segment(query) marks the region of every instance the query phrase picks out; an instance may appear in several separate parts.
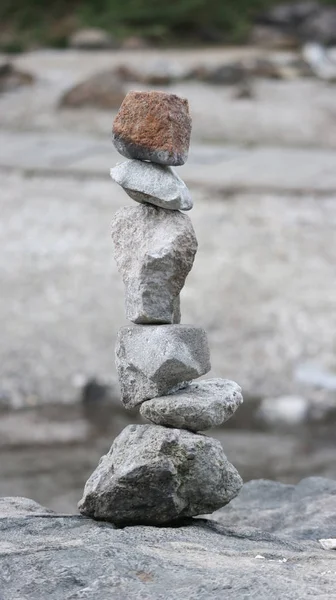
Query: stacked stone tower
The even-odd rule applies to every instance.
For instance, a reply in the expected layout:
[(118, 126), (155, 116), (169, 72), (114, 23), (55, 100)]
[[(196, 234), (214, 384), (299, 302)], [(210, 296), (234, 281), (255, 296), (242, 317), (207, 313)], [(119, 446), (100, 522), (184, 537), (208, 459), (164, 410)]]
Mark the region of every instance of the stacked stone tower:
[(123, 102), (113, 125), (113, 141), (118, 151), (129, 159), (111, 170), (111, 176), (138, 205), (121, 208), (113, 218), (112, 233), (117, 265), (125, 285), (125, 305), (127, 318), (134, 324), (120, 329), (116, 346), (116, 363), (121, 389), (121, 400), (126, 408), (139, 406), (141, 415), (151, 424), (127, 426), (117, 438), (87, 482), (79, 508), (83, 514), (119, 524), (166, 524), (185, 517), (212, 512), (226, 504), (238, 494), (243, 483), (237, 471), (228, 461), (219, 442), (199, 432), (218, 426), (231, 417), (242, 401), (241, 389), (235, 382), (221, 379), (194, 380), (210, 371), (210, 358), (206, 333), (201, 327), (180, 324), (180, 292), (193, 263), (197, 247), (197, 242), (191, 221), (182, 211), (192, 209), (192, 201), (188, 188), (171, 167), (185, 163), (188, 155), (191, 125), (187, 100), (162, 92), (130, 92)]

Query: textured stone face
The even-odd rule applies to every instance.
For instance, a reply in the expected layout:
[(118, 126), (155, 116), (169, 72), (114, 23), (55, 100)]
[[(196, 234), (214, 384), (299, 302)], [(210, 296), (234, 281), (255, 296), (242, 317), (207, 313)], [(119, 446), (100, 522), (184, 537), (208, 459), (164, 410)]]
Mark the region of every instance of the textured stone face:
[(177, 211), (168, 211), (148, 205), (140, 205), (132, 207), (124, 207), (115, 214), (112, 224), (112, 238), (114, 243), (116, 264), (125, 284), (125, 299), (126, 317), (135, 323), (171, 323), (176, 322), (176, 309), (178, 302), (178, 297), (187, 276), (192, 266), (197, 248), (197, 242), (191, 222), (188, 216)]
[(121, 186), (131, 198), (140, 203), (149, 203), (166, 209), (175, 210), (190, 210), (193, 205), (192, 199), (189, 190), (183, 181), (172, 168), (152, 163), (136, 160), (131, 160), (117, 164), (110, 172), (112, 179)]
[(114, 442), (108, 454), (102, 458), (97, 468), (86, 483), (83, 497), (79, 504), (79, 509), (81, 513), (94, 518), (106, 520), (118, 524), (165, 524), (180, 518), (211, 512), (225, 505), (237, 495), (242, 485), (242, 481), (237, 471), (228, 461), (219, 442), (211, 438), (180, 430), (148, 425), (131, 425), (126, 427)]
[(154, 162), (165, 165), (183, 165), (187, 161), (191, 132), (191, 119), (189, 112), (188, 101), (175, 95), (157, 91), (141, 92), (132, 91), (127, 94), (113, 123), (112, 136), (115, 147), (120, 153), (128, 158), (132, 158)]
[(240, 387), (233, 381), (221, 379), (210, 379), (197, 382), (192, 382), (182, 389), (169, 395), (145, 401), (141, 406), (140, 411), (141, 415), (153, 423), (160, 425), (188, 429), (194, 431), (203, 431), (220, 425), (231, 417), (243, 401)]
[(208, 372), (211, 368), (209, 350), (206, 333), (203, 329), (189, 325), (138, 326), (124, 327), (119, 330), (116, 347), (116, 364), (121, 390), (121, 400), (125, 407), (131, 408), (144, 401), (170, 392), (173, 388), (202, 375)]

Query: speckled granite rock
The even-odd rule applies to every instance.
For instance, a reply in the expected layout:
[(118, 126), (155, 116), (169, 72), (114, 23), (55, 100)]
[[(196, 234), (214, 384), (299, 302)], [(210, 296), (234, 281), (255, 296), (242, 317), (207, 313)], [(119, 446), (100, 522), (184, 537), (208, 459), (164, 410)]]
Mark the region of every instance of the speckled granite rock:
[(125, 98), (113, 123), (112, 136), (113, 142), (119, 153), (126, 157), (154, 162), (165, 165), (175, 166), (184, 164), (187, 160), (191, 133), (191, 118), (189, 114), (189, 108), (188, 101), (173, 94), (157, 91), (142, 92), (130, 91)]
[(116, 348), (116, 364), (121, 390), (121, 400), (125, 407), (133, 407), (147, 399), (163, 395), (180, 385), (207, 373), (211, 369), (209, 350), (206, 332), (201, 328), (188, 325), (167, 325), (153, 326), (136, 325), (128, 327), (124, 327), (119, 330)]
[(130, 197), (136, 201), (142, 203), (149, 203), (165, 209), (174, 210), (190, 210), (193, 205), (192, 199), (189, 191), (186, 185), (183, 181), (171, 167), (166, 167), (158, 164), (137, 160), (131, 160), (117, 164), (110, 172), (112, 179), (121, 186)]
[(140, 205), (132, 207), (124, 207), (115, 214), (112, 224), (112, 237), (114, 244), (114, 254), (118, 269), (122, 276), (125, 286), (125, 299), (126, 317), (136, 323), (171, 323), (176, 322), (178, 315), (176, 311), (179, 293), (192, 266), (197, 248), (197, 240), (190, 220), (188, 216), (178, 211), (169, 211), (149, 205)]
[(183, 389), (162, 397), (155, 398), (144, 402), (140, 408), (141, 415), (153, 423), (165, 426), (188, 429), (194, 431), (203, 431), (220, 425), (231, 417), (243, 401), (240, 387), (233, 381), (221, 379), (211, 379), (188, 383)]
[(83, 497), (79, 504), (80, 513), (94, 518), (106, 520), (116, 524), (144, 524), (161, 525), (188, 516), (193, 516), (213, 511), (225, 505), (237, 495), (242, 485), (242, 481), (237, 471), (228, 461), (219, 442), (211, 438), (178, 429), (170, 429), (153, 425), (128, 425), (115, 440), (108, 454), (102, 457), (97, 468), (86, 483)]

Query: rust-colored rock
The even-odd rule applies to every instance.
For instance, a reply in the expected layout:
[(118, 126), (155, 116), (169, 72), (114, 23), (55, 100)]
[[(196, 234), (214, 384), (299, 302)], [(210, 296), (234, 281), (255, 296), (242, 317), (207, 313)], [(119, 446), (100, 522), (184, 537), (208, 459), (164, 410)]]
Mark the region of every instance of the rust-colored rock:
[(141, 92), (131, 91), (126, 96), (114, 121), (112, 133), (115, 147), (123, 156), (140, 160), (147, 160), (165, 165), (177, 166), (185, 163), (188, 157), (191, 129), (191, 118), (189, 114), (189, 108), (188, 101), (175, 95), (157, 91)]

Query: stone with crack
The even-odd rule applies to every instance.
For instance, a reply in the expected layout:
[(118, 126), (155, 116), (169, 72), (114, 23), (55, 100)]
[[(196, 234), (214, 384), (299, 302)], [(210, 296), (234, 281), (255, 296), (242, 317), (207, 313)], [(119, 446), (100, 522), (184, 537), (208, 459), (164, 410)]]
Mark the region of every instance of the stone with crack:
[(117, 164), (110, 172), (112, 179), (121, 186), (132, 199), (141, 203), (149, 203), (165, 209), (174, 210), (190, 210), (193, 205), (192, 199), (189, 190), (183, 181), (171, 167), (163, 166), (158, 164), (146, 162), (138, 160), (130, 160)]
[(229, 419), (234, 413), (243, 401), (240, 386), (233, 381), (222, 379), (210, 379), (188, 383), (185, 388), (165, 396), (152, 399), (144, 402), (140, 408), (141, 415), (153, 423), (159, 425), (187, 429), (194, 431), (203, 431), (220, 425)]
[(143, 324), (173, 323), (179, 320), (177, 307), (179, 303), (178, 297), (187, 276), (192, 266), (197, 248), (197, 241), (192, 224), (188, 216), (178, 211), (169, 211), (148, 205), (121, 208), (115, 215), (112, 224), (112, 238), (114, 243), (116, 264), (125, 284), (125, 300), (126, 316), (131, 322)]
[(188, 157), (191, 129), (191, 118), (189, 114), (189, 106), (187, 100), (178, 96), (159, 91), (130, 91), (126, 96), (113, 123), (112, 136), (113, 142), (119, 153), (126, 157), (153, 162), (165, 165), (177, 166), (185, 163)]
[(121, 433), (114, 442), (108, 454), (102, 457), (98, 466), (87, 482), (84, 491), (83, 497), (78, 506), (81, 513), (93, 518), (112, 522), (118, 525), (145, 524), (160, 525), (170, 523), (183, 518), (211, 512), (229, 503), (239, 493), (243, 482), (237, 471), (228, 461), (219, 442), (211, 438), (182, 430), (150, 425), (129, 425)]
[(121, 400), (126, 408), (131, 408), (149, 399), (166, 394), (177, 387), (183, 387), (186, 382), (201, 376), (211, 370), (210, 358), (206, 332), (201, 328), (190, 325), (167, 325), (153, 326), (135, 325), (119, 329), (116, 347), (116, 364), (121, 390)]

